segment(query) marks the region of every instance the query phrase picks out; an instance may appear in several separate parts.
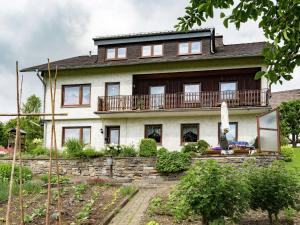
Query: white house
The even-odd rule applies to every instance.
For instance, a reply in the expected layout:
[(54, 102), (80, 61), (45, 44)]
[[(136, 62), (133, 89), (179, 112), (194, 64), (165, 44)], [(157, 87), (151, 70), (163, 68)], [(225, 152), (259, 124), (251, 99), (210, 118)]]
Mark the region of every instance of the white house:
[[(185, 142), (191, 142), (203, 139), (213, 146), (218, 145), (219, 135), (220, 107), (222, 100), (229, 104), (230, 128), (228, 140), (253, 141), (257, 135), (256, 120), (256, 115), (269, 110), (269, 86), (265, 78), (258, 80), (254, 79), (256, 72), (265, 69), (263, 62), (262, 50), (264, 46), (264, 42), (228, 45), (224, 45), (222, 36), (215, 36), (215, 29), (198, 29), (187, 32), (167, 32), (147, 33), (97, 37), (93, 39), (95, 44), (98, 48), (98, 54), (74, 57), (57, 61), (51, 64), (51, 70), (58, 66), (56, 105), (56, 113), (68, 113), (68, 116), (57, 117), (57, 138), (60, 149), (68, 138), (76, 138), (98, 149), (102, 148), (106, 143), (131, 144), (137, 145), (142, 138), (147, 137), (154, 138), (160, 145), (172, 150), (179, 150)], [(36, 71), (45, 84), (45, 111), (50, 112), (50, 99), (47, 70), (47, 64), (25, 68), (21, 71)], [(50, 118), (45, 118), (45, 145), (50, 147), (51, 125)]]

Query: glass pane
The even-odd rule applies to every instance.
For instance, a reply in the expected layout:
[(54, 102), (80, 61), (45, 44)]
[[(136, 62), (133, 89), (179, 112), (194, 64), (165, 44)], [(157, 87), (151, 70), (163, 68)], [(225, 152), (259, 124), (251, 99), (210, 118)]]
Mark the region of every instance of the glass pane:
[(157, 143), (161, 143), (161, 126), (146, 126), (146, 138), (150, 138), (154, 139)]
[(83, 135), (82, 139), (83, 138), (82, 142), (84, 143), (82, 144), (90, 144), (91, 132), (91, 128), (83, 128)]
[(82, 89), (83, 92), (82, 97), (82, 104), (90, 104), (90, 85), (85, 85), (87, 86), (83, 86)]
[(153, 52), (154, 56), (160, 56), (164, 53), (162, 53), (163, 49), (163, 46), (161, 45), (154, 45), (153, 48)]
[(64, 105), (78, 105), (80, 103), (79, 100), (80, 86), (75, 86), (73, 87), (64, 87)]
[[(229, 123), (229, 126), (230, 128), (228, 133), (226, 133), (226, 137), (229, 144), (230, 143), (234, 141), (237, 141), (237, 135), (236, 137), (237, 131), (237, 124), (235, 123)], [(221, 125), (219, 122), (219, 129), (221, 133)], [(222, 133), (218, 134), (221, 135), (221, 134)]]
[(185, 84), (184, 87), (185, 98), (184, 96), (185, 101), (191, 102), (192, 101), (198, 101), (200, 97), (200, 84)]
[(115, 48), (109, 48), (111, 49), (107, 49), (107, 59), (114, 59), (115, 57)]
[(64, 130), (65, 134), (64, 132), (64, 138), (65, 142), (70, 139), (73, 139), (80, 140), (80, 128), (65, 128)]
[(260, 146), (262, 151), (278, 151), (277, 136), (277, 131), (269, 130), (260, 130)]
[(188, 47), (188, 43), (180, 43), (179, 46), (179, 54), (188, 54), (189, 52)]
[(118, 58), (126, 58), (126, 48), (118, 48)]
[(163, 108), (164, 104), (164, 100), (165, 96), (164, 97), (165, 91), (165, 86), (153, 86), (155, 87), (150, 87), (150, 95), (151, 93), (150, 100), (150, 106), (152, 109), (156, 109)]
[(237, 83), (235, 82), (222, 82), (224, 83), (220, 83), (221, 99), (224, 100), (232, 99), (236, 99)]
[(149, 57), (147, 56), (151, 56), (151, 46), (143, 46), (142, 49), (142, 56)]
[(192, 124), (190, 125), (183, 125), (182, 132), (182, 142), (197, 142), (198, 140), (198, 126), (196, 125), (192, 125)]
[(277, 118), (276, 120), (277, 116), (276, 111), (272, 111), (274, 112), (271, 112), (265, 115), (260, 117), (259, 120), (259, 124), (260, 128), (266, 128), (273, 129), (277, 129)]
[(201, 53), (201, 42), (192, 42), (191, 45), (191, 53), (196, 54), (197, 53)]
[(107, 96), (117, 96), (121, 93), (119, 93), (120, 89), (120, 85), (118, 84), (108, 84), (107, 87)]
[(119, 144), (119, 131), (120, 133), (119, 129), (110, 129), (110, 144)]

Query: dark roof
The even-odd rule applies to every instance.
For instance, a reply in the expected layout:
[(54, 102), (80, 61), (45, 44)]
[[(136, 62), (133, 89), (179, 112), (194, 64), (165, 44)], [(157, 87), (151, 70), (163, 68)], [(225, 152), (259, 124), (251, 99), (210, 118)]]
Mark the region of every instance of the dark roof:
[(294, 89), (290, 90), (276, 92), (272, 92), (272, 94), (270, 100), (270, 105), (274, 108), (278, 106), (283, 102), (286, 102), (292, 100), (300, 100), (300, 89)]
[[(216, 53), (212, 54), (211, 53), (207, 54), (198, 55), (178, 56), (177, 55), (170, 57), (134, 59), (120, 60), (110, 61), (106, 61), (102, 63), (98, 62), (98, 58), (97, 55), (87, 56), (89, 55), (75, 57), (56, 61), (51, 63), (51, 69), (55, 69), (56, 65), (61, 70), (69, 69), (90, 68), (97, 68), (117, 66), (144, 64), (172, 62), (195, 61), (215, 59), (232, 58), (255, 57), (262, 56), (262, 51), (264, 47), (265, 42), (254, 42), (256, 43), (235, 44), (216, 47)], [(21, 72), (36, 71), (36, 70), (45, 71), (47, 70), (47, 64), (39, 65), (27, 68), (21, 70)]]

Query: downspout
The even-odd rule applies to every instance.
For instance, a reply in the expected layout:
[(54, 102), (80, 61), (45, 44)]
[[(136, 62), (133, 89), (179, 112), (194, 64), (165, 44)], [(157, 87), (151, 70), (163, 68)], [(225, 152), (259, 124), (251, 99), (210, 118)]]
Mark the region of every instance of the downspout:
[(215, 52), (215, 29), (213, 28), (211, 29), (210, 30), (211, 33), (210, 38), (210, 50), (213, 55)]
[[(46, 89), (47, 85), (45, 81), (44, 80), (43, 72), (38, 70), (37, 68), (36, 73), (36, 74), (39, 79), (43, 85), (43, 113), (45, 113), (46, 109), (45, 102), (46, 104)], [(46, 143), (47, 143), (46, 139), (47, 137), (46, 133), (47, 129), (47, 123), (43, 122), (45, 121), (45, 116), (41, 117), (43, 118), (42, 120), (44, 127), (44, 147), (46, 147)]]

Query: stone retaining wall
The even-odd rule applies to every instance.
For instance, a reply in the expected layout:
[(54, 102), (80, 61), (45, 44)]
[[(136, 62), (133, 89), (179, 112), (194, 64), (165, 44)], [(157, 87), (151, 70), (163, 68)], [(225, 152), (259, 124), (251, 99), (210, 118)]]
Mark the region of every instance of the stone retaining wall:
[[(112, 174), (115, 179), (125, 180), (154, 179), (162, 179), (163, 177), (155, 169), (156, 158), (143, 158), (139, 157), (125, 158), (114, 158), (113, 161), (112, 171), (110, 166), (107, 163), (107, 159), (103, 157), (104, 158), (99, 158), (87, 160), (81, 159), (59, 159), (61, 175), (72, 176), (81, 176), (94, 178), (99, 177), (108, 177)], [(238, 166), (242, 163), (249, 160), (254, 160), (258, 166), (262, 166), (270, 164), (272, 161), (276, 160), (276, 156), (259, 156), (255, 157), (239, 156), (223, 156), (221, 157), (211, 157), (193, 158), (193, 163), (194, 163), (200, 160), (204, 160), (213, 159), (221, 163), (230, 163)], [(35, 175), (44, 174), (48, 172), (48, 159), (24, 159), (23, 164), (31, 169)], [(1, 159), (0, 163), (10, 163), (11, 159)], [(54, 172), (56, 163), (53, 159), (53, 170)]]

